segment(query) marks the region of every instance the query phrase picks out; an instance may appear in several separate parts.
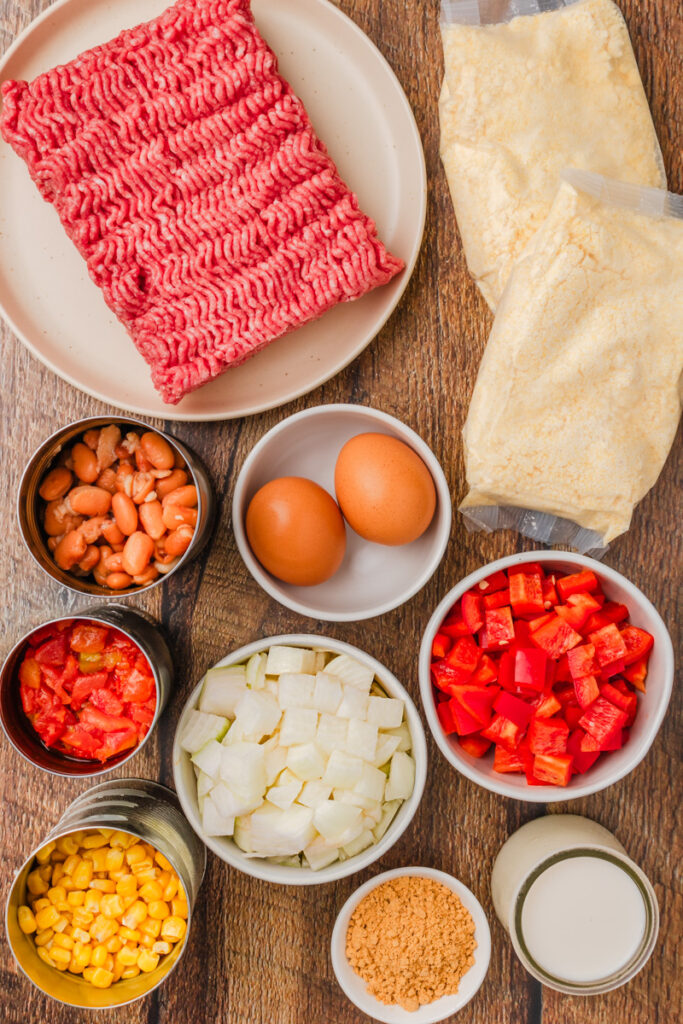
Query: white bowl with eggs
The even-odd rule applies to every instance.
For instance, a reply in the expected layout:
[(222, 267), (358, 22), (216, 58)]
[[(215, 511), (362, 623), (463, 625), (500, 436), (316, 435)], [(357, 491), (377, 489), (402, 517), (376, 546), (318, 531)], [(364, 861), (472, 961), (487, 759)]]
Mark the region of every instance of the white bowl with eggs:
[(312, 649), (327, 652), (334, 657), (344, 654), (372, 672), (373, 678), (385, 696), (403, 701), (403, 731), (407, 725), (410, 745), (409, 752), (414, 762), (414, 780), (411, 792), (394, 812), (389, 825), (374, 842), (359, 852), (313, 870), (304, 860), (300, 866), (291, 866), (245, 852), (233, 839), (225, 835), (207, 835), (203, 826), (203, 816), (198, 793), (198, 774), (190, 754), (182, 745), (203, 692), (206, 676), (197, 685), (184, 705), (176, 730), (172, 756), (175, 787), (183, 810), (193, 828), (207, 846), (220, 858), (246, 874), (275, 883), (293, 885), (315, 885), (334, 881), (361, 870), (381, 857), (393, 846), (408, 826), (415, 814), (424, 790), (427, 766), (427, 750), (424, 730), (417, 710), (406, 690), (386, 667), (366, 653), (348, 644), (327, 637), (297, 634), (261, 639), (236, 650), (216, 664), (213, 669), (235, 667), (275, 647)]
[[(300, 614), (324, 621), (356, 621), (381, 615), (404, 604), (426, 584), (442, 560), (450, 533), (452, 514), (451, 498), (443, 470), (427, 444), (410, 428), (395, 418), (379, 410), (359, 405), (332, 404), (311, 408), (287, 418), (270, 430), (254, 447), (246, 459), (238, 476), (233, 499), (233, 528), (239, 551), (252, 576), (271, 597)], [(314, 586), (298, 586), (284, 582), (265, 570), (253, 553), (247, 535), (245, 519), (252, 498), (267, 483), (281, 477), (307, 478), (335, 497), (335, 468), (340, 451), (349, 440), (364, 433), (387, 435), (404, 443), (420, 458), (429, 471), (436, 494), (436, 505), (433, 517), (425, 532), (411, 543), (390, 546), (365, 540), (345, 523), (346, 549), (340, 567), (329, 579)], [(400, 516), (400, 498), (397, 494), (396, 515)], [(301, 524), (302, 533), (308, 529), (306, 522)]]

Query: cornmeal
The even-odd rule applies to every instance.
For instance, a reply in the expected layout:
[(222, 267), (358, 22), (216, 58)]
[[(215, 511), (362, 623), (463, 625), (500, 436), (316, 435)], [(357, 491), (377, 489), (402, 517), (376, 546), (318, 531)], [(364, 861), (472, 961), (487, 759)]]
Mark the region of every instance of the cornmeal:
[[(567, 172), (547, 218), (513, 270), (484, 354), (463, 433), (469, 494), (461, 506), (463, 510), (484, 506), (512, 506), (561, 516), (599, 534), (606, 544), (628, 528), (634, 506), (655, 483), (674, 438), (681, 409), (681, 377), (683, 366), (683, 197), (614, 182), (583, 172)], [(483, 526), (488, 516), (465, 512)]]
[[(546, 216), (557, 190), (560, 172), (566, 167), (586, 169), (626, 181), (659, 187), (666, 187), (662, 158), (625, 22), (617, 6), (610, 0), (581, 0), (571, 6), (494, 25), (442, 24), (445, 76), (440, 102), (441, 152), (469, 268), (491, 309), (497, 306), (515, 260)], [(461, 4), (450, 4), (456, 15)]]

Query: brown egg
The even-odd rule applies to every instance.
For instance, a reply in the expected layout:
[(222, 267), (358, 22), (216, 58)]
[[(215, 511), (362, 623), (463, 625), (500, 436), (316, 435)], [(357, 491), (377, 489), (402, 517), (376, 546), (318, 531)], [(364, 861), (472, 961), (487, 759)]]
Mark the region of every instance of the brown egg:
[(336, 464), (335, 475), (336, 496), (343, 514), (350, 526), (364, 539), (382, 544), (395, 546), (410, 543), (422, 535), (431, 523), (436, 507), (436, 490), (429, 470), (420, 457), (405, 443), (393, 437), (375, 433), (364, 433), (350, 439), (341, 450)]
[(309, 479), (297, 477), (282, 477), (267, 483), (252, 498), (246, 514), (246, 530), (250, 546), (256, 558), (267, 571), (282, 581), (299, 586), (310, 586), (319, 584), (330, 578), (339, 568), (344, 557), (346, 546), (346, 535), (344, 521), (337, 504), (329, 493)]

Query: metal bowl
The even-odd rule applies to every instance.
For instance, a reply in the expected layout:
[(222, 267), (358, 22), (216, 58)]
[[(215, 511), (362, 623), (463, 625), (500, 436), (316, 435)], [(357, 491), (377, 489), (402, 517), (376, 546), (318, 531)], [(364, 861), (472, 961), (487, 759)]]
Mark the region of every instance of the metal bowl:
[[(192, 912), (206, 866), (206, 851), (181, 812), (177, 798), (172, 791), (155, 782), (139, 779), (126, 779), (105, 782), (93, 787), (71, 804), (56, 826), (23, 863), (11, 887), (6, 909), (6, 930), (11, 950), (21, 970), (40, 991), (66, 1005), (96, 1009), (104, 1009), (125, 1005), (148, 994), (164, 981), (177, 964), (186, 947), (191, 927)], [(179, 876), (186, 892), (189, 911), (185, 938), (160, 962), (154, 971), (126, 980), (120, 980), (107, 989), (97, 989), (79, 976), (60, 971), (45, 964), (37, 955), (34, 943), (18, 926), (17, 910), (27, 899), (27, 877), (34, 864), (35, 853), (48, 842), (80, 830), (110, 827), (128, 833), (150, 844), (167, 858)]]
[[(0, 722), (9, 741), (24, 758), (37, 767), (50, 773), (70, 777), (92, 777), (104, 774), (126, 762), (139, 751), (149, 738), (168, 700), (173, 680), (173, 665), (171, 653), (153, 618), (125, 606), (106, 605), (55, 618), (36, 626), (18, 642), (7, 657), (0, 671)], [(21, 706), (17, 676), (20, 663), (30, 637), (37, 629), (49, 624), (81, 618), (96, 621), (119, 630), (138, 646), (149, 661), (156, 683), (157, 703), (155, 714), (147, 734), (137, 746), (113, 757), (104, 763), (75, 758), (46, 747), (32, 727)]]
[[(93, 596), (115, 599), (140, 594), (161, 584), (200, 553), (210, 537), (216, 513), (216, 502), (209, 476), (199, 457), (176, 438), (134, 418), (111, 415), (88, 418), (74, 422), (58, 430), (40, 445), (27, 464), (20, 483), (17, 509), (20, 532), (30, 554), (48, 576), (73, 592)], [(63, 448), (87, 430), (105, 426), (110, 424), (120, 425), (124, 430), (151, 431), (163, 437), (184, 460), (198, 494), (198, 518), (193, 538), (188, 548), (171, 569), (149, 584), (116, 591), (98, 584), (91, 577), (81, 578), (60, 568), (54, 561), (46, 541), (46, 536), (41, 525), (41, 512), (45, 504), (38, 492), (43, 477)]]

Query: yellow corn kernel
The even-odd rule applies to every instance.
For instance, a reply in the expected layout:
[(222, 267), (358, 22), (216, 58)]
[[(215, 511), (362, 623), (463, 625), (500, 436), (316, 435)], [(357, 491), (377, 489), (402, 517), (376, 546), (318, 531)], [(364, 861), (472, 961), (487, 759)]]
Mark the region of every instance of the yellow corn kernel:
[(61, 913), (58, 919), (51, 927), (56, 931), (54, 932), (63, 933), (69, 925), (70, 921), (68, 917)]
[(30, 934), (37, 931), (38, 927), (34, 913), (28, 906), (23, 905), (18, 908), (17, 914), (19, 927), (24, 934)]
[(46, 881), (41, 876), (38, 870), (31, 871), (27, 878), (27, 888), (32, 895), (41, 896), (47, 893), (50, 887)]
[(118, 926), (117, 922), (100, 914), (96, 918), (89, 930), (90, 935), (96, 943), (104, 943), (118, 931)]
[(137, 838), (128, 833), (123, 832), (116, 830), (109, 839), (110, 846), (121, 848), (125, 850), (137, 843)]
[(31, 901), (31, 906), (35, 914), (42, 909), (51, 905), (50, 901), (46, 897), (42, 897)]
[(155, 878), (158, 871), (151, 858), (145, 857), (134, 861), (129, 864), (130, 871), (137, 876), (141, 872), (153, 872), (153, 877)]
[(130, 865), (134, 864), (146, 859), (146, 854), (144, 846), (140, 843), (136, 843), (136, 844), (128, 848), (125, 855), (126, 862)]
[(71, 876), (74, 886), (79, 889), (87, 889), (90, 885), (93, 878), (94, 870), (92, 862), (81, 858), (78, 864), (73, 871)]
[(122, 976), (124, 968), (121, 964), (115, 963), (112, 973), (114, 982), (118, 981)]
[(94, 913), (99, 912), (99, 909), (102, 895), (97, 889), (89, 888), (86, 892), (84, 905), (87, 910)]
[(116, 954), (124, 945), (123, 941), (118, 934), (115, 934), (105, 943), (108, 953), (112, 954)]
[(156, 880), (157, 869), (152, 865), (147, 864), (147, 866), (143, 865), (133, 865), (132, 870), (139, 885), (142, 885)]
[(121, 897), (123, 908), (124, 906), (124, 912), (128, 910), (137, 900), (137, 891), (135, 894), (127, 897)]
[(68, 855), (62, 851), (56, 850), (51, 854), (50, 861), (55, 867), (58, 863), (61, 864), (66, 860)]
[(85, 968), (87, 968), (90, 962), (90, 955), (91, 951), (89, 946), (80, 943), (76, 943), (72, 952), (71, 958), (68, 969), (71, 973), (82, 973)]
[(125, 968), (121, 975), (121, 980), (127, 980), (136, 977), (140, 974), (140, 969), (135, 965)]
[(89, 944), (91, 941), (90, 933), (81, 928), (77, 927), (72, 929), (72, 937), (77, 943), (84, 944)]
[(142, 949), (139, 954), (137, 961), (137, 966), (145, 973), (153, 971), (157, 967), (159, 960), (159, 956), (146, 949)]
[(152, 952), (163, 956), (171, 952), (172, 948), (173, 948), (170, 942), (164, 941), (156, 941), (152, 947)]
[(101, 943), (96, 945), (91, 949), (90, 965), (94, 967), (102, 967), (106, 961), (107, 953), (105, 945)]
[(45, 962), (49, 967), (54, 967), (55, 965), (50, 956), (48, 951), (43, 947), (38, 947), (36, 951), (39, 958)]
[(103, 878), (94, 878), (90, 884), (90, 889), (95, 889), (104, 893), (115, 893), (115, 883), (109, 879)]
[(161, 932), (161, 936), (163, 940), (174, 942), (180, 941), (185, 935), (187, 927), (185, 920), (179, 917), (169, 916), (162, 923)]
[(55, 946), (53, 946), (49, 951), (49, 955), (55, 966), (62, 965), (65, 970), (71, 960), (71, 953), (69, 950)]
[(72, 876), (77, 867), (82, 863), (82, 858), (75, 852), (67, 856), (62, 866), (62, 870), (65, 875)]
[(158, 850), (154, 853), (154, 858), (156, 862), (161, 868), (165, 870), (172, 871), (173, 867), (166, 857)]
[(48, 890), (47, 895), (48, 900), (54, 905), (65, 902), (66, 900), (66, 891), (63, 886), (54, 886)]
[(65, 875), (64, 866), (61, 862), (54, 865), (51, 879), (53, 886), (61, 882), (65, 877), (70, 877)]
[(57, 845), (53, 840), (44, 845), (36, 854), (36, 859), (40, 865), (45, 864), (50, 860), (50, 856)]
[(85, 899), (85, 892), (82, 890), (75, 890), (67, 893), (67, 902), (71, 908), (83, 906)]
[(147, 906), (143, 901), (136, 900), (125, 913), (120, 922), (127, 928), (135, 929), (144, 921), (148, 914)]
[(73, 910), (72, 917), (72, 922), (74, 926), (82, 928), (88, 927), (94, 919), (94, 913), (84, 907), (78, 907)]
[(118, 933), (118, 937), (122, 939), (123, 942), (128, 943), (139, 943), (141, 936), (141, 932), (137, 929), (130, 929), (124, 926), (120, 926)]
[(170, 907), (163, 901), (160, 900), (149, 903), (148, 908), (148, 913), (151, 918), (162, 920), (170, 915)]
[(55, 934), (52, 928), (47, 928), (36, 933), (34, 940), (36, 946), (39, 947), (46, 946), (53, 938)]
[(158, 919), (154, 919), (148, 916), (139, 926), (139, 932), (144, 936), (148, 936), (155, 939), (160, 935), (162, 922)]
[(108, 841), (107, 837), (103, 836), (99, 831), (86, 834), (80, 844), (83, 849), (90, 850), (98, 849), (107, 845)]
[(104, 968), (109, 971), (113, 971), (115, 964), (114, 956), (108, 953), (105, 959)]
[(76, 854), (79, 848), (79, 842), (76, 834), (63, 836), (56, 840), (56, 849), (67, 854), (67, 855)]
[(54, 946), (60, 948), (70, 951), (72, 950), (75, 944), (72, 938), (64, 934), (57, 933), (54, 937)]
[(50, 906), (40, 909), (35, 916), (37, 927), (41, 930), (48, 928), (53, 928), (56, 923), (60, 920), (60, 913), (54, 906), (50, 905)]
[(135, 876), (131, 874), (124, 874), (116, 883), (116, 893), (123, 897), (137, 896), (137, 882)]
[(75, 885), (71, 876), (65, 875), (60, 878), (60, 883), (68, 894), (69, 892), (76, 891), (79, 887)]
[(151, 949), (155, 941), (155, 937), (147, 934), (143, 934), (140, 940), (140, 947)]
[(103, 916), (107, 918), (115, 918), (121, 916), (124, 911), (120, 897), (116, 894), (105, 894), (102, 898), (100, 906), (100, 911)]
[(110, 847), (106, 849), (105, 864), (105, 869), (108, 871), (120, 870), (124, 864), (124, 851), (120, 849), (114, 849)]
[(92, 864), (95, 872), (106, 872), (106, 862), (107, 848), (100, 848), (95, 850), (85, 851), (84, 856), (87, 861)]
[(52, 877), (53, 871), (52, 865), (48, 863), (39, 867), (35, 869), (43, 880), (50, 883)]
[(177, 876), (170, 878), (166, 884), (163, 891), (162, 898), (164, 901), (169, 902), (177, 896), (179, 881)]
[(187, 902), (184, 898), (176, 898), (171, 901), (171, 908), (172, 916), (186, 919), (188, 916), (189, 910)]
[(148, 842), (143, 842), (142, 844), (145, 851), (145, 856), (153, 860), (156, 852), (154, 847)]
[(114, 980), (113, 972), (103, 967), (95, 968), (92, 974), (88, 979), (93, 986), (99, 988), (106, 988), (110, 987)]
[(115, 958), (116, 962), (121, 964), (123, 968), (130, 966), (136, 966), (139, 950), (128, 945), (125, 945), (116, 953)]
[(156, 881), (151, 881), (144, 884), (141, 888), (139, 894), (140, 898), (146, 902), (151, 903), (157, 901), (161, 901), (163, 897), (163, 887)]
[(109, 840), (115, 831), (114, 829), (106, 828), (99, 828), (97, 831), (108, 840)]

